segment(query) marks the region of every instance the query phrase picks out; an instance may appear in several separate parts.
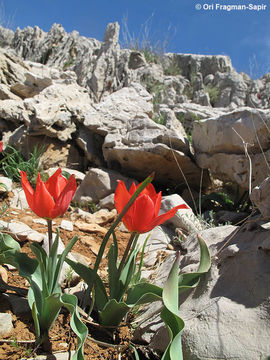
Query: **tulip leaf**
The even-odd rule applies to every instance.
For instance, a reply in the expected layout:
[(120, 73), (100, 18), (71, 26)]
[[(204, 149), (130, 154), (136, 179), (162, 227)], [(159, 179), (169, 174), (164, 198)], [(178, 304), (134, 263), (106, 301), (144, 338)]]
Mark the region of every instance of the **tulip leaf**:
[(19, 243), (12, 238), (11, 236), (6, 234), (0, 233), (0, 253), (4, 253), (6, 251), (11, 250), (16, 251), (20, 251), (21, 249)]
[(129, 348), (130, 348), (134, 351), (135, 359), (136, 360), (140, 360), (139, 355), (136, 348), (131, 344), (129, 344)]
[(48, 258), (48, 285), (50, 293), (52, 293), (54, 290), (54, 276), (57, 270), (56, 268), (57, 266), (57, 260), (59, 241), (59, 231), (57, 228), (57, 232), (50, 251)]
[(60, 303), (61, 293), (54, 293), (44, 299), (43, 305), (42, 312), (38, 314), (41, 336), (41, 338), (45, 332), (46, 335), (55, 321), (59, 313), (62, 306), (62, 305), (61, 301)]
[(131, 282), (133, 283), (131, 284), (136, 284), (140, 281), (141, 275), (141, 269), (143, 265), (143, 259), (145, 251), (146, 246), (149, 238), (150, 238), (150, 233), (146, 238), (143, 245), (141, 252), (140, 259), (140, 261), (136, 274), (134, 274), (134, 275)]
[(134, 274), (136, 264), (135, 263), (137, 255), (139, 250), (137, 248), (130, 253), (126, 262), (124, 266), (120, 275), (119, 282), (119, 288), (120, 286), (119, 292), (120, 290), (119, 298), (121, 298), (122, 299), (127, 289)]
[(70, 323), (72, 329), (77, 336), (77, 349), (75, 353), (72, 358), (72, 360), (84, 360), (84, 350), (83, 352), (84, 347), (84, 343), (86, 339), (88, 334), (88, 330), (86, 326), (82, 321), (78, 312), (77, 301), (78, 301), (76, 296), (71, 294), (62, 294), (61, 298), (62, 306), (66, 307), (71, 314), (71, 318)]
[(104, 308), (99, 314), (100, 324), (104, 326), (113, 326), (117, 327), (128, 312), (130, 308), (126, 303), (122, 302), (118, 302), (114, 299), (110, 299), (112, 300), (108, 301)]
[(198, 240), (201, 254), (200, 255), (200, 263), (197, 272), (180, 274), (179, 279), (179, 293), (181, 293), (189, 289), (194, 288), (199, 284), (200, 279), (202, 275), (208, 272), (211, 266), (211, 260), (209, 251), (207, 245), (200, 235), (197, 235)]
[(165, 284), (163, 289), (162, 296), (164, 307), (161, 313), (161, 318), (165, 323), (168, 329), (170, 338), (170, 342), (168, 346), (163, 355), (162, 360), (182, 360), (183, 358), (182, 354), (181, 337), (181, 333), (184, 327), (184, 322), (178, 315), (178, 291), (178, 276), (180, 260), (180, 254), (178, 254), (170, 272), (167, 280)]
[[(58, 285), (58, 283), (62, 267), (63, 267), (63, 264), (68, 254), (71, 250), (72, 248), (78, 240), (78, 236), (74, 236), (69, 242), (60, 256), (59, 256), (55, 272), (53, 282), (53, 289), (57, 289)], [(57, 236), (59, 236), (59, 233), (57, 233)], [(56, 251), (57, 253), (57, 250)]]
[(121, 300), (118, 298), (119, 290), (119, 280), (117, 264), (117, 252), (118, 254), (117, 248), (117, 244), (116, 246), (114, 242), (110, 247), (108, 254), (108, 271), (109, 289), (110, 299), (114, 299)]
[(93, 281), (95, 288), (95, 295), (96, 299), (95, 304), (98, 310), (102, 310), (108, 301), (109, 300), (106, 291), (105, 287), (102, 281), (98, 275), (94, 273), (93, 269), (90, 268), (78, 262), (75, 262), (67, 258), (65, 260), (73, 269), (77, 274), (81, 276), (84, 281), (88, 284)]
[[(48, 287), (48, 278), (47, 280), (48, 275), (46, 270), (48, 269), (48, 260), (47, 255), (43, 248), (38, 244), (34, 243), (29, 246), (36, 257), (36, 258), (39, 264), (40, 271), (41, 277), (41, 281), (40, 285), (43, 293), (43, 297), (47, 297), (50, 293)], [(31, 278), (29, 279), (28, 277), (28, 279), (31, 284)]]
[[(162, 288), (159, 287), (153, 284), (148, 283), (146, 282), (142, 282), (144, 283), (139, 283), (133, 286), (128, 290), (127, 295), (126, 303), (131, 306), (132, 304), (132, 306), (149, 302), (160, 300), (162, 299)], [(147, 300), (151, 298), (154, 300)]]
[[(35, 329), (36, 339), (40, 339), (40, 330), (39, 319), (37, 311), (36, 303), (34, 301), (31, 306), (32, 311), (32, 315), (34, 322)], [(29, 299), (28, 297), (28, 301), (30, 305)]]

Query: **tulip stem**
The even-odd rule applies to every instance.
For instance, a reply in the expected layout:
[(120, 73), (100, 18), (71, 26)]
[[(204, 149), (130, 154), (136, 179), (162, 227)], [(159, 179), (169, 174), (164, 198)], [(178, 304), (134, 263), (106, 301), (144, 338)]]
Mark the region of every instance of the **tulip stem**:
[(118, 275), (120, 278), (121, 273), (125, 263), (127, 257), (132, 244), (134, 239), (135, 238), (137, 234), (136, 232), (132, 232), (130, 236), (130, 238), (124, 253), (119, 266), (118, 271)]
[(52, 220), (47, 220), (48, 229), (48, 233), (49, 247), (49, 253), (51, 252), (52, 244)]

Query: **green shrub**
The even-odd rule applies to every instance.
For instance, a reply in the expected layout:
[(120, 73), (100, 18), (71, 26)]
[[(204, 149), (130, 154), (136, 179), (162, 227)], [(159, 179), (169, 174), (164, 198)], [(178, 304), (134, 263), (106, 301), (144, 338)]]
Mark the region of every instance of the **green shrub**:
[(176, 62), (172, 62), (168, 67), (164, 69), (164, 74), (167, 76), (173, 76), (180, 75), (181, 73), (181, 71), (177, 63)]
[(192, 112), (188, 112), (184, 114), (182, 113), (178, 113), (176, 116), (183, 126), (187, 136), (187, 138), (190, 144), (192, 144), (192, 136), (193, 122), (202, 120), (200, 119), (202, 118), (198, 115)]
[(19, 171), (21, 170), (26, 172), (28, 178), (31, 185), (35, 185), (38, 172), (39, 172), (39, 162), (41, 157), (44, 152), (44, 148), (39, 148), (35, 145), (33, 152), (29, 154), (27, 159), (17, 150), (13, 146), (7, 145), (5, 149), (2, 154), (5, 157), (1, 160), (2, 168), (5, 174), (15, 182), (20, 182), (21, 179)]
[(162, 114), (158, 115), (156, 115), (153, 117), (153, 121), (157, 123), (158, 124), (165, 125), (165, 116)]
[(221, 92), (220, 88), (216, 87), (212, 85), (209, 85), (205, 87), (205, 93), (206, 91), (209, 95), (211, 105), (214, 106), (215, 104), (218, 100), (220, 96)]

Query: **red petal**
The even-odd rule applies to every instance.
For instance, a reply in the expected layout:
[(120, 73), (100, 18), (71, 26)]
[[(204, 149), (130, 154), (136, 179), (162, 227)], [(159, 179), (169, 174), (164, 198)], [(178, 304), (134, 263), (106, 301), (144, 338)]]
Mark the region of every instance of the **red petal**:
[(125, 185), (123, 181), (118, 181), (118, 185), (115, 191), (114, 199), (115, 203), (115, 207), (118, 213), (120, 214), (124, 207), (127, 203), (130, 200), (131, 196), (127, 190)]
[(54, 207), (55, 206), (55, 202), (40, 177), (40, 174), (38, 174), (37, 179), (37, 183), (35, 192), (34, 197), (34, 201), (32, 210), (39, 216), (43, 218), (45, 218), (52, 219), (51, 215)]
[(134, 204), (132, 222), (132, 230), (137, 232), (140, 233), (146, 232), (145, 229), (148, 225), (150, 223), (153, 221), (155, 211), (154, 204), (151, 198), (147, 195), (140, 195), (136, 200)]
[(154, 219), (151, 223), (150, 222), (146, 228), (145, 226), (145, 231), (143, 232), (147, 232), (151, 230), (155, 227), (161, 224), (172, 217), (176, 214), (177, 210), (182, 209), (188, 209), (190, 208), (186, 205), (184, 204), (177, 206), (165, 213), (155, 218)]
[(34, 191), (29, 182), (27, 178), (27, 176), (26, 172), (22, 171), (20, 171), (21, 179), (21, 184), (25, 193), (26, 199), (31, 210), (33, 211), (34, 205)]
[(137, 188), (134, 182), (133, 182), (130, 188), (129, 193), (131, 196), (133, 195)]
[(54, 218), (63, 214), (64, 214), (68, 207), (76, 191), (77, 187), (76, 181), (75, 179), (75, 175), (71, 175), (65, 187), (58, 198), (56, 202), (53, 210), (51, 215), (52, 217), (50, 218)]
[(54, 199), (56, 201), (62, 192), (66, 185), (67, 185), (68, 181), (66, 178), (61, 175), (61, 170), (60, 168), (46, 181), (45, 185), (47, 189), (51, 195)]
[(2, 152), (3, 148), (3, 143), (4, 142), (0, 141), (0, 154)]
[(160, 209), (162, 197), (162, 195), (160, 191), (156, 196), (156, 200), (154, 201), (155, 207), (155, 217), (157, 217)]

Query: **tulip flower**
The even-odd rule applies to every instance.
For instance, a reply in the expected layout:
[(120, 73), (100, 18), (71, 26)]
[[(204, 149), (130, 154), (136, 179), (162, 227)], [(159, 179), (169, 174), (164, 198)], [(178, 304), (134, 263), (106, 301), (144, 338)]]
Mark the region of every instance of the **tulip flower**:
[(70, 176), (69, 181), (61, 175), (61, 169), (59, 168), (44, 184), (40, 177), (39, 173), (37, 177), (37, 182), (35, 192), (27, 179), (27, 175), (24, 171), (20, 171), (21, 179), (21, 183), (26, 196), (27, 201), (29, 206), (34, 213), (40, 217), (50, 220), (55, 218), (64, 214), (68, 207), (73, 197), (77, 187), (74, 174)]
[[(150, 231), (157, 226), (174, 216), (178, 209), (188, 209), (188, 205), (182, 204), (173, 208), (167, 212), (158, 216), (161, 204), (162, 197), (161, 192), (156, 193), (154, 186), (150, 183), (140, 194), (124, 216), (123, 221), (125, 225), (130, 232), (145, 233)], [(114, 198), (115, 200), (115, 206), (118, 213), (120, 213), (138, 187), (133, 183), (129, 191), (128, 192), (123, 181), (119, 181), (116, 189)]]
[(4, 142), (0, 141), (0, 154), (3, 150), (3, 143)]

